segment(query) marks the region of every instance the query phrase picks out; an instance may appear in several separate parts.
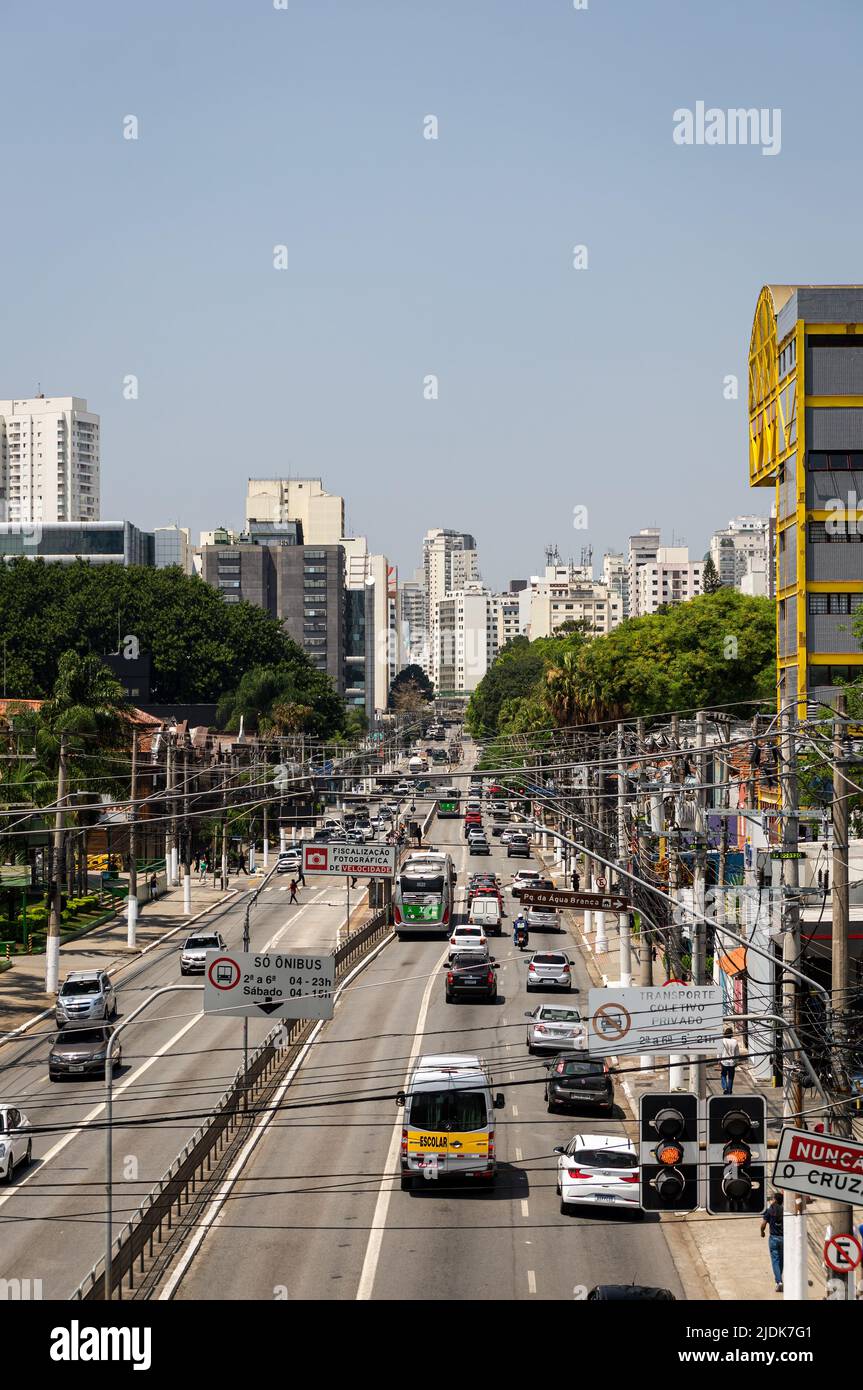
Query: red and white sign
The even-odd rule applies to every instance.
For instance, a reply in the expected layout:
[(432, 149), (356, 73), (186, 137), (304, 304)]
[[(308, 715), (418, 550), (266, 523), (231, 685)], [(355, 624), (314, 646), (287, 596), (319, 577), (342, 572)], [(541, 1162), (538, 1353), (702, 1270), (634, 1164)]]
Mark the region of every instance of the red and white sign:
[(239, 984), (242, 972), (236, 960), (230, 957), (216, 956), (209, 964), (207, 968), (207, 979), (214, 988), (220, 991), (227, 991), (233, 989)]
[(364, 844), (323, 843), (319, 844), (305, 844), (303, 852), (303, 870), (305, 875), (332, 875), (383, 878), (394, 877), (397, 847), (374, 843)]
[(863, 1202), (863, 1143), (832, 1135), (786, 1127), (782, 1131), (773, 1172), (773, 1184), (778, 1188), (852, 1204)]
[(830, 1237), (824, 1244), (824, 1261), (831, 1270), (840, 1274), (847, 1274), (859, 1267), (863, 1258), (863, 1248), (857, 1238), (852, 1234), (837, 1234)]

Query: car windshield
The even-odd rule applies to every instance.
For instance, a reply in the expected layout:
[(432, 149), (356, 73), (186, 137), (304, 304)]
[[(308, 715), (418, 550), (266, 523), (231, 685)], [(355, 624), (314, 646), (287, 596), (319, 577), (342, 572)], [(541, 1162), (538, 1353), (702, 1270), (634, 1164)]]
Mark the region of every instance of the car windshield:
[(102, 1042), (108, 1036), (104, 1029), (98, 1028), (79, 1029), (60, 1030), (56, 1040), (57, 1044), (69, 1044), (82, 1045)]
[(561, 954), (545, 953), (537, 953), (532, 958), (534, 963), (544, 965), (560, 966), (566, 964), (567, 960), (566, 956)]
[(419, 1129), (455, 1132), (471, 1131), (485, 1128), (487, 1123), (486, 1097), (481, 1091), (447, 1090), (416, 1093), (412, 1098), (410, 1112), (410, 1125)]
[(544, 1021), (550, 1021), (571, 1023), (580, 1022), (580, 1015), (577, 1009), (572, 1009), (548, 1007), (541, 1008), (537, 1017)]
[(457, 970), (463, 968), (487, 968), (490, 962), (484, 947), (482, 951), (472, 950), (454, 953), (451, 964), (451, 968)]
[(62, 996), (66, 997), (73, 996), (83, 996), (101, 993), (101, 986), (99, 980), (67, 980), (63, 985), (60, 992)]
[(194, 937), (188, 939), (185, 945), (185, 949), (190, 950), (197, 950), (218, 949), (220, 945), (218, 938), (214, 937)]
[(604, 1066), (601, 1061), (593, 1060), (581, 1060), (561, 1059), (555, 1065), (554, 1070), (556, 1074), (569, 1076), (604, 1075)]
[(579, 1166), (623, 1170), (634, 1170), (637, 1166), (637, 1160), (634, 1154), (612, 1149), (578, 1149), (574, 1154)]
[(401, 876), (400, 883), (402, 891), (408, 893), (442, 893), (444, 886), (443, 875), (415, 875), (405, 871)]

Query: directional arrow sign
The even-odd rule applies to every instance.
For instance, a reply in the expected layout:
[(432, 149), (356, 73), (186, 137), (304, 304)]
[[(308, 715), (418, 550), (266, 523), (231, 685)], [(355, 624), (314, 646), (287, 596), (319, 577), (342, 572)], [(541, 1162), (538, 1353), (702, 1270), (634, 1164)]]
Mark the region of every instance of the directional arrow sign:
[(618, 911), (628, 910), (631, 904), (629, 899), (617, 894), (607, 894), (566, 890), (548, 890), (524, 888), (519, 895), (522, 906), (528, 906), (577, 909), (582, 908), (597, 910)]
[(258, 953), (221, 953), (213, 951), (206, 958), (204, 992), (204, 1012), (232, 1017), (331, 1019), (334, 1011), (335, 964), (333, 955), (301, 955), (278, 952)]

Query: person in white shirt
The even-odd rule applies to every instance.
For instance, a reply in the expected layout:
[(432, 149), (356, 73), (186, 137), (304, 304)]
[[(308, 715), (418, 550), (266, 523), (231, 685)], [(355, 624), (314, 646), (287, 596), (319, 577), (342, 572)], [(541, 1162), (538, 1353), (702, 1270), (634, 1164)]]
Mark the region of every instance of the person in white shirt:
[(719, 1048), (719, 1057), (721, 1069), (721, 1082), (723, 1094), (731, 1095), (733, 1091), (735, 1072), (740, 1056), (740, 1044), (734, 1035), (732, 1026), (726, 1026)]

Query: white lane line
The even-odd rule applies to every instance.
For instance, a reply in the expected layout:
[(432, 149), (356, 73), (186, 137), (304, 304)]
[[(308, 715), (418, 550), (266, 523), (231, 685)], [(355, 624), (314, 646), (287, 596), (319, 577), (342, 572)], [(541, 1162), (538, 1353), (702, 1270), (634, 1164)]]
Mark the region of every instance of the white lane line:
[[(16, 1185), (0, 1198), (0, 1207), (24, 1187), (31, 1177), (41, 1174), (45, 1166), (67, 1147), (82, 1131), (89, 1124), (104, 1111), (106, 1103), (102, 1102), (85, 1115), (78, 1128), (69, 1132), (43, 1156), (27, 1176), (17, 1181)], [(149, 1068), (178, 1042), (204, 1015), (202, 1011), (195, 1015), (171, 1038), (120, 1085), (114, 1087), (114, 1100), (136, 1082)]]
[(522, 1215), (525, 1219), (529, 1219), (529, 1204), (527, 1199), (521, 1199), (521, 1209)]
[(513, 1105), (511, 1111), (513, 1118), (517, 1118), (519, 1113), (517, 1106)]
[[(269, 951), (281, 940), (287, 930), (293, 927), (304, 912), (317, 903), (328, 891), (328, 887), (323, 887), (310, 899), (299, 907), (297, 913), (291, 915), (265, 946), (264, 950)], [(280, 891), (287, 891), (286, 888)]]
[(523, 1153), (520, 1147), (515, 1147), (515, 1158), (516, 1162), (523, 1162)]
[(536, 1294), (536, 1278), (534, 1270), (528, 1270), (527, 1273), (528, 1289), (530, 1294)]
[[(401, 1115), (394, 1126), (381, 1184), (376, 1203), (356, 1296), (357, 1302), (371, 1299), (387, 1218), (401, 1141), (402, 1121)], [(406, 1073), (405, 1085), (408, 1084), (413, 1065), (420, 1051), (433, 989), (436, 985), (439, 968), (446, 956), (444, 951), (436, 968), (430, 976), (424, 991), (418, 1016)]]
[[(325, 1021), (320, 1021), (313, 1030), (280, 1086), (271, 1103), (260, 1117), (218, 1192), (206, 1209), (191, 1240), (158, 1297), (160, 1301), (170, 1300), (210, 1229), (217, 1229), (221, 1224), (223, 1208), (238, 1177), (260, 1139), (279, 1112), (282, 1100), (322, 1029)], [(339, 986), (334, 997), (334, 1003), (338, 1005), (342, 993), (359, 973), (365, 969), (394, 938), (390, 934), (354, 967)]]

